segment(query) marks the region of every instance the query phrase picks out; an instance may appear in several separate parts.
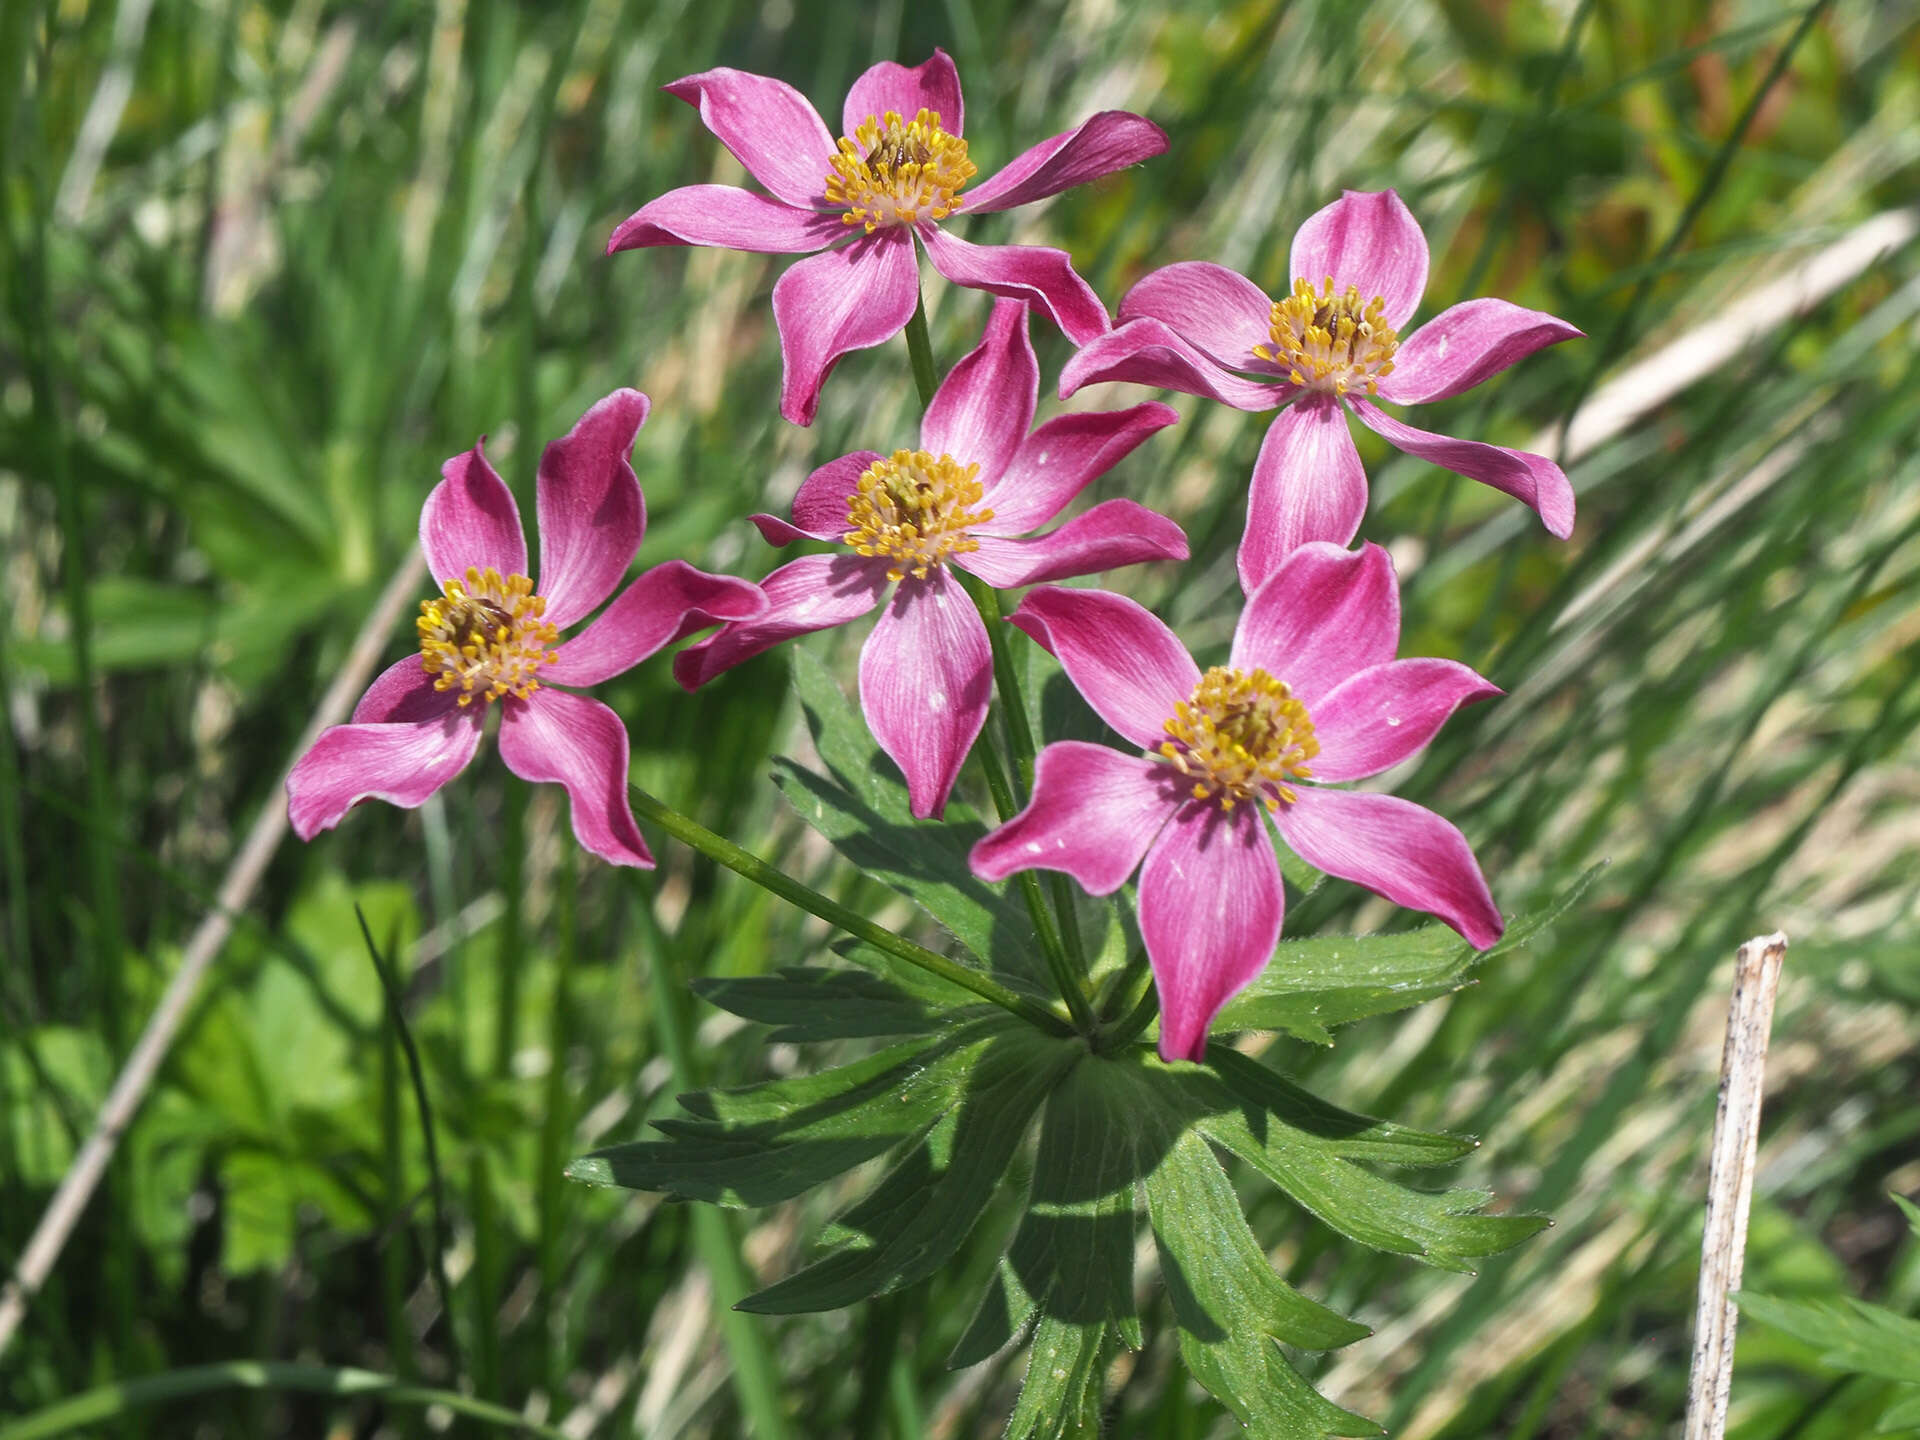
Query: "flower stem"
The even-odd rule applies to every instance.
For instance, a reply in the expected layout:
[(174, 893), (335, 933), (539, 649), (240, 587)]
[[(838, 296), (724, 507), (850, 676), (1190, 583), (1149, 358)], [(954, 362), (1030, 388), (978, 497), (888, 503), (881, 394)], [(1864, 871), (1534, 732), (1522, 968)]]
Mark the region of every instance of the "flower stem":
[(938, 384), (929, 336), (923, 294), (917, 298), (916, 307), (905, 328), (905, 336), (914, 377), (923, 410), (931, 404)]
[(656, 824), (683, 843), (792, 904), (811, 913), (855, 937), (1008, 1010), (1049, 1033), (1063, 1035), (1073, 1032), (1059, 1014), (965, 965), (915, 943), (816, 892), (754, 854), (706, 828), (635, 786), (629, 789), (635, 814)]
[(1159, 1011), (1159, 998), (1157, 986), (1150, 983), (1134, 1008), (1110, 1029), (1097, 1033), (1094, 1042), (1095, 1053), (1108, 1054), (1126, 1046), (1138, 1037), (1156, 1017)]

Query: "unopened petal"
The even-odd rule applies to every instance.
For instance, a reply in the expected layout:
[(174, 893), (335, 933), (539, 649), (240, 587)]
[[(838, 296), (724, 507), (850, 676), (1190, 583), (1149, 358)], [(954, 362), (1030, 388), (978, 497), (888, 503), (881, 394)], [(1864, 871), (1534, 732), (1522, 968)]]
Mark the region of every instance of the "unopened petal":
[(511, 492), (485, 458), (482, 440), (467, 452), (451, 458), (442, 466), (442, 480), (430, 493), (421, 512), (420, 539), (432, 578), (439, 582), (463, 576), (469, 567), (483, 571), (492, 566), (503, 576), (528, 573), (527, 552), (519, 515)]
[(1428, 276), (1429, 250), (1420, 226), (1394, 190), (1376, 192), (1344, 191), (1343, 198), (1315, 213), (1297, 231), (1291, 246), (1290, 275), (1319, 287), (1330, 277), (1338, 294), (1350, 286), (1358, 289), (1362, 302), (1381, 297), (1388, 325), (1401, 330), (1417, 309)]
[(1009, 620), (1058, 658), (1071, 681), (1094, 709), (1116, 732), (1144, 749), (1155, 749), (1166, 739), (1164, 724), (1199, 683), (1200, 673), (1190, 654), (1166, 624), (1130, 598), (1104, 591), (1042, 587), (1029, 592)]
[(1077, 347), (1110, 330), (1111, 322), (1104, 306), (1089, 284), (1073, 269), (1070, 256), (1063, 250), (1031, 245), (973, 245), (930, 223), (921, 225), (918, 232), (936, 269), (952, 283), (1029, 303), (1046, 315)]
[(1347, 402), (1362, 422), (1402, 451), (1489, 485), (1535, 508), (1548, 532), (1563, 539), (1571, 535), (1575, 520), (1575, 494), (1561, 467), (1548, 458), (1523, 451), (1440, 435), (1413, 427), (1390, 416), (1369, 402), (1349, 395)]
[(1179, 786), (1170, 784), (1170, 767), (1089, 742), (1063, 741), (1046, 746), (1037, 757), (1032, 798), (1025, 809), (975, 844), (968, 859), (975, 874), (995, 883), (1018, 871), (1037, 868), (1065, 872), (1092, 895), (1109, 895), (1130, 877), (1163, 826), (1180, 804)]
[(638, 576), (584, 631), (560, 645), (555, 661), (540, 672), (541, 680), (560, 685), (586, 688), (627, 670), (666, 646), (708, 626), (753, 620), (765, 612), (768, 601), (758, 585), (733, 577), (710, 574), (676, 559), (658, 565)]
[(947, 454), (964, 463), (980, 465), (979, 483), (989, 488), (998, 480), (1028, 431), (1037, 403), (1039, 380), (1038, 364), (1028, 335), (1027, 306), (1018, 300), (996, 300), (982, 342), (953, 366), (927, 408), (921, 431), (922, 448), (936, 456)]
[(594, 404), (567, 435), (547, 444), (537, 469), (537, 505), (541, 564), (537, 590), (546, 600), (545, 620), (563, 630), (598, 607), (620, 581), (637, 551), (646, 526), (642, 491), (629, 459), (634, 440), (649, 411), (649, 398), (634, 389), (620, 389)]
[(402, 808), (416, 808), (469, 764), (481, 739), (480, 709), (449, 710), (438, 718), (409, 722), (351, 724), (329, 727), (295, 764), (286, 781), (289, 821), (302, 841), (335, 826), (352, 806), (365, 799), (379, 799)]
[(504, 701), (499, 738), (501, 757), (513, 772), (531, 783), (559, 783), (568, 793), (572, 833), (584, 848), (615, 865), (651, 869), (655, 863), (640, 833), (627, 796), (629, 777), (629, 743), (626, 731), (616, 714), (599, 701), (545, 688), (526, 701)]
[(1249, 599), (1236, 628), (1230, 663), (1244, 669), (1261, 668), (1287, 684), (1312, 715), (1320, 700), (1351, 675), (1394, 658), (1399, 641), (1399, 598), (1396, 574), (1387, 552), (1372, 542), (1353, 552), (1326, 541), (1300, 546)]
[(839, 214), (801, 208), (730, 185), (701, 184), (672, 190), (649, 202), (615, 229), (606, 245), (608, 255), (628, 249), (664, 246), (711, 246), (758, 253), (813, 253), (845, 237), (847, 229)]
[(1099, 178), (1165, 152), (1169, 142), (1160, 127), (1138, 115), (1123, 111), (1100, 111), (1074, 129), (1058, 134), (1022, 153), (1002, 169), (970, 188), (964, 199), (967, 213), (989, 213), (1027, 204)]
[(796, 263), (776, 283), (772, 296), (784, 363), (780, 413), (793, 424), (810, 425), (817, 410), (821, 386), (837, 360), (850, 351), (878, 345), (902, 331), (919, 299), (917, 262), (911, 240), (903, 230), (890, 228)]
[(910, 578), (898, 584), (892, 602), (883, 610), (862, 651), (859, 674), (861, 706), (877, 741), (906, 777), (912, 814), (921, 818), (940, 815), (962, 764), (984, 724), (991, 695), (991, 653), (983, 622), (963, 588), (938, 567), (923, 580)]
[(955, 556), (955, 563), (1001, 590), (1098, 573), (1129, 565), (1154, 561), (1188, 559), (1189, 551), (1184, 532), (1172, 521), (1128, 499), (1113, 499), (1093, 507), (1057, 529), (1039, 537), (1019, 538), (975, 534), (977, 550)]
[(1311, 715), (1321, 753), (1311, 762), (1314, 780), (1328, 782), (1355, 780), (1380, 773), (1423, 750), (1447, 719), (1462, 705), (1500, 694), (1500, 689), (1463, 664), (1440, 658), (1409, 658), (1373, 666), (1351, 675), (1317, 703)]
[(751, 175), (772, 194), (791, 206), (806, 209), (824, 209), (825, 181), (835, 149), (834, 141), (814, 107), (793, 87), (780, 80), (722, 66), (672, 82), (663, 89), (695, 106), (708, 129), (736, 156)]
[(1379, 398), (1401, 404), (1428, 403), (1458, 395), (1541, 349), (1583, 335), (1577, 328), (1551, 315), (1524, 308), (1494, 297), (1465, 301), (1442, 312), (1399, 343), (1392, 372), (1379, 382)]
[(1368, 505), (1368, 487), (1364, 468), (1337, 400), (1323, 394), (1308, 394), (1277, 415), (1264, 438), (1252, 474), (1243, 542), (1236, 558), (1243, 588), (1250, 595), (1302, 544), (1323, 540), (1344, 546), (1358, 531)]

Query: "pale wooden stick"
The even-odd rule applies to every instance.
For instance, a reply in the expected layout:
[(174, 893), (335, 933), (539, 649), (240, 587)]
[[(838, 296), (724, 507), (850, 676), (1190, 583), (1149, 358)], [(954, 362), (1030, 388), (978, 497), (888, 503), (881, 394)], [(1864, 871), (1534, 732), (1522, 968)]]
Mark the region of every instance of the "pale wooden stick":
[[(4, 1353), (24, 1316), (28, 1302), (40, 1290), (103, 1175), (112, 1156), (166, 1056), (207, 971), (231, 932), (235, 916), (247, 903), (287, 831), (287, 809), (278, 792), (265, 802), (223, 879), (214, 908), (205, 915), (186, 945), (181, 963), (125, 1063), (89, 1135), (57, 1189), (21, 1257), (14, 1274), (0, 1290), (0, 1353)], [(348, 656), (291, 754), (294, 760), (307, 751), (322, 729), (345, 720), (387, 645), (391, 629), (425, 582), (425, 565), (416, 550), (389, 583), (356, 638)]]
[(1788, 941), (1784, 932), (1747, 941), (1738, 951), (1727, 1028), (1710, 1165), (1693, 1352), (1684, 1440), (1722, 1440), (1725, 1436), (1737, 1315), (1730, 1294), (1741, 1284), (1764, 1087), (1764, 1067), (1777, 988)]

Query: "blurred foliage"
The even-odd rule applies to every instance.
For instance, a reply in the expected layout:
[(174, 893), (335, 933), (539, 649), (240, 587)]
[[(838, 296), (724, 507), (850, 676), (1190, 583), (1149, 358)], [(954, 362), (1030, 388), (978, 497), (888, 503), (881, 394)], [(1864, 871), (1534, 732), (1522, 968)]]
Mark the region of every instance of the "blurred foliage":
[[(1728, 315), (1789, 265), (1915, 193), (1920, 176), (1920, 21), (1905, 2), (1501, 0), (801, 4), (53, 0), (0, 11), (0, 685), (0, 1263), (15, 1256), (214, 889), (412, 531), (440, 461), (485, 432), (503, 474), (527, 487), (536, 446), (619, 383), (655, 399), (635, 457), (653, 520), (643, 555), (759, 575), (776, 561), (739, 517), (782, 504), (814, 461), (912, 434), (914, 392), (898, 345), (848, 357), (809, 432), (781, 423), (768, 290), (783, 261), (705, 251), (601, 256), (610, 226), (661, 189), (740, 171), (661, 82), (718, 63), (783, 75), (828, 108), (867, 63), (950, 48), (968, 88), (969, 141), (983, 170), (1104, 105), (1140, 109), (1168, 129), (1173, 150), (1147, 166), (967, 233), (1065, 244), (1110, 305), (1149, 267), (1203, 257), (1279, 282), (1293, 226), (1343, 186), (1401, 188), (1434, 244), (1428, 305), (1489, 293), (1563, 314), (1590, 334), (1421, 419), (1444, 432), (1547, 447), (1595, 383)], [(1740, 938), (1780, 926), (1795, 938), (1778, 1017), (1747, 1286), (1786, 1301), (1920, 1307), (1920, 1248), (1886, 1195), (1920, 1192), (1920, 833), (1914, 829), (1920, 614), (1920, 249), (1909, 240), (1599, 445), (1570, 468), (1583, 508), (1573, 542), (1551, 543), (1516, 505), (1359, 438), (1375, 485), (1368, 534), (1390, 544), (1406, 580), (1407, 652), (1459, 656), (1510, 691), (1458, 720), (1398, 787), (1463, 825), (1510, 912), (1528, 909), (1609, 857), (1576, 922), (1476, 970), (1472, 987), (1318, 1043), (1278, 1039), (1263, 1058), (1343, 1106), (1484, 1137), (1463, 1181), (1560, 1222), (1525, 1248), (1456, 1277), (1346, 1244), (1276, 1200), (1249, 1213), (1282, 1277), (1378, 1330), (1304, 1372), (1331, 1398), (1413, 1438), (1657, 1436), (1679, 1415), (1726, 962)], [(276, 860), (78, 1233), (0, 1368), (0, 1414), (23, 1416), (101, 1383), (225, 1361), (325, 1362), (466, 1390), (587, 1435), (992, 1434), (1013, 1403), (1018, 1365), (944, 1366), (1015, 1214), (990, 1212), (951, 1267), (852, 1317), (739, 1317), (724, 1304), (787, 1272), (849, 1194), (832, 1186), (730, 1232), (697, 1209), (565, 1185), (568, 1156), (644, 1135), (677, 1090), (786, 1074), (796, 1058), (684, 994), (688, 978), (762, 975), (823, 959), (819, 928), (672, 847), (646, 884), (573, 858), (560, 810), (484, 766), (414, 815), (374, 807)], [(607, 688), (633, 733), (637, 781), (847, 901), (906, 924), (902, 904), (815, 846), (768, 777), (768, 756), (807, 744), (776, 654), (686, 698), (656, 663)], [(1104, 483), (1171, 512), (1195, 539), (1195, 561), (1133, 583), (1197, 645), (1223, 644), (1237, 598), (1230, 556), (1261, 423), (1182, 398), (1185, 420)], [(1858, 1440), (1887, 1411), (1893, 1381), (1838, 1377), (1808, 1347), (1749, 1323), (1735, 1376), (1736, 1440)], [(141, 1424), (159, 1433), (425, 1432), (422, 1413), (362, 1388), (258, 1388), (180, 1393)], [(1161, 1299), (1148, 1346), (1104, 1362), (1108, 1433), (1179, 1440), (1233, 1425), (1180, 1371)], [(429, 1178), (404, 1064), (352, 911), (401, 967), (443, 1159), (454, 1314), (431, 1282)], [(1349, 887), (1327, 886), (1288, 918), (1294, 934), (1410, 924)], [(970, 344), (986, 302), (930, 282), (941, 361)]]

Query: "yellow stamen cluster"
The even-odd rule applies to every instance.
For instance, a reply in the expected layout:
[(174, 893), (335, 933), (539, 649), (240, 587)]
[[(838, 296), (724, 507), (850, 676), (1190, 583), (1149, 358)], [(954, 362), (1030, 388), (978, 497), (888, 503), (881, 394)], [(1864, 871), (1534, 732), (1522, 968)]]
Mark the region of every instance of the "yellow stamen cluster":
[(941, 221), (961, 206), (958, 192), (977, 171), (967, 158), (967, 142), (942, 130), (939, 113), (922, 108), (910, 123), (891, 110), (882, 117), (868, 116), (851, 138), (841, 137), (825, 183), (825, 198), (830, 205), (845, 207), (843, 219), (847, 225), (863, 225), (869, 235), (882, 226), (914, 224), (923, 218)]
[(1363, 304), (1358, 289), (1351, 285), (1337, 296), (1330, 276), (1319, 293), (1305, 277), (1295, 281), (1291, 296), (1272, 305), (1270, 324), (1271, 346), (1254, 346), (1253, 354), (1285, 368), (1292, 383), (1341, 395), (1363, 386), (1369, 395), (1377, 394), (1379, 379), (1391, 373), (1399, 335), (1385, 320), (1383, 298), (1376, 296)]
[(993, 519), (993, 510), (979, 507), (983, 494), (978, 464), (963, 465), (945, 453), (937, 458), (926, 451), (898, 451), (868, 467), (859, 478), (857, 491), (848, 497), (847, 531), (841, 539), (863, 557), (886, 557), (894, 562), (887, 577), (896, 583), (909, 574), (922, 580), (949, 555), (977, 550), (978, 544), (966, 531)]
[(519, 573), (504, 577), (491, 566), (483, 572), (469, 566), (464, 577), (445, 580), (442, 597), (423, 601), (417, 625), (424, 669), (435, 676), (434, 689), (444, 692), (458, 689), (458, 704), (465, 707), (477, 699), (484, 704), (510, 694), (524, 700), (539, 688), (534, 673), (558, 657), (549, 647), (558, 639), (558, 629), (543, 619), (547, 601), (533, 592), (533, 581)]
[(1312, 778), (1308, 763), (1320, 750), (1308, 712), (1285, 683), (1256, 667), (1251, 671), (1215, 665), (1204, 674), (1189, 700), (1177, 703), (1175, 714), (1163, 724), (1168, 738), (1158, 750), (1183, 775), (1193, 779), (1192, 794), (1197, 801), (1218, 797), (1222, 810), (1229, 812), (1241, 801), (1257, 797), (1270, 811), (1297, 797), (1286, 781)]

